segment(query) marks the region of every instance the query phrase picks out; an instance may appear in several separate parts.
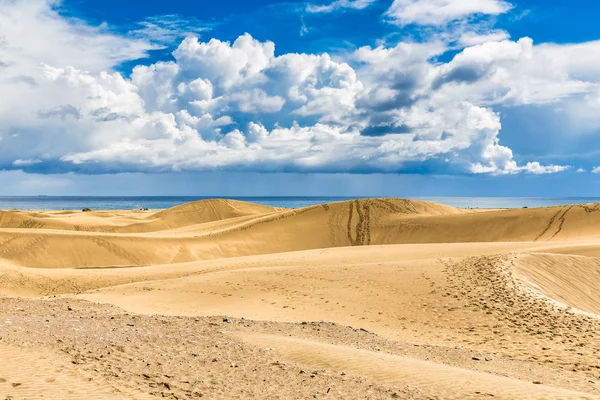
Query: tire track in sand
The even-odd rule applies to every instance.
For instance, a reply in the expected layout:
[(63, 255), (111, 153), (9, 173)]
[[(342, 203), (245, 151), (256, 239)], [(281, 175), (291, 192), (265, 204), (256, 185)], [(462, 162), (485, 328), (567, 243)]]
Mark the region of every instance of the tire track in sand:
[(544, 229), (534, 240), (534, 241), (538, 241), (542, 236), (548, 232), (555, 220), (558, 216), (563, 210), (562, 206), (550, 219), (548, 223)]
[[(371, 242), (370, 221), (371, 207), (368, 200), (364, 201), (355, 200), (349, 204), (349, 213), (347, 225), (347, 234), (349, 241), (352, 246), (356, 246), (369, 245)], [(352, 235), (354, 209), (359, 217), (354, 228), (356, 235), (353, 239)]]
[(573, 206), (569, 206), (559, 218), (560, 222), (559, 226), (557, 230), (547, 241), (549, 241), (551, 240), (558, 235), (561, 231), (565, 222), (565, 217), (568, 212), (573, 208)]

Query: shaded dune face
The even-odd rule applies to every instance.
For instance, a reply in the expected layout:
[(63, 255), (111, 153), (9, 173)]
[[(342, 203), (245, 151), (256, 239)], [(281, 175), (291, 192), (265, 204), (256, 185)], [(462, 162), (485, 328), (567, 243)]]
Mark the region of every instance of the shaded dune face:
[(595, 238), (600, 234), (600, 208), (596, 205), (574, 206), (478, 212), (462, 210), (436, 203), (398, 199), (366, 199), (328, 204), (298, 209), (281, 209), (237, 201), (216, 199), (196, 202), (157, 212), (121, 211), (99, 211), (88, 213), (66, 212), (23, 212), (5, 211), (0, 213), (0, 257), (20, 266), (46, 268), (72, 268), (134, 266), (177, 263), (211, 259), (335, 247), (387, 244), (494, 242), (518, 241), (541, 242)]

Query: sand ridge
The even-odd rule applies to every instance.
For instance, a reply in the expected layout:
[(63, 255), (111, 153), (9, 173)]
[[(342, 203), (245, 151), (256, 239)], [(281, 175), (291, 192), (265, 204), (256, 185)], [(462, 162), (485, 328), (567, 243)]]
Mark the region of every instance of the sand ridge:
[[(281, 209), (216, 198), (160, 211), (24, 212), (0, 211), (0, 297), (0, 321), (0, 397), (19, 398), (73, 398), (93, 391), (100, 398), (390, 398), (422, 399), (429, 398), (600, 398), (600, 300), (598, 286), (600, 276), (599, 205), (584, 205), (508, 210), (465, 210), (434, 203), (397, 199), (365, 199), (294, 209)], [(37, 371), (23, 369), (21, 359)]]

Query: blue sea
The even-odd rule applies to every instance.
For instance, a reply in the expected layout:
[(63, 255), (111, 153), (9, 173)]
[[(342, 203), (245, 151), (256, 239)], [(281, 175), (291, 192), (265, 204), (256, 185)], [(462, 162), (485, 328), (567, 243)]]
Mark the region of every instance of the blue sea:
[[(139, 206), (151, 209), (163, 209), (194, 201), (219, 197), (188, 196), (184, 197), (164, 197), (152, 196), (120, 197), (40, 196), (18, 196), (0, 197), (0, 210), (16, 209), (21, 210), (79, 210), (85, 207), (95, 210), (120, 210), (135, 209)], [(462, 208), (508, 208), (539, 207), (574, 204), (600, 203), (600, 198), (594, 197), (567, 197), (545, 198), (523, 197), (411, 197), (412, 199), (432, 201)], [(226, 197), (226, 198), (285, 208), (299, 208), (312, 205), (355, 199), (362, 197)]]

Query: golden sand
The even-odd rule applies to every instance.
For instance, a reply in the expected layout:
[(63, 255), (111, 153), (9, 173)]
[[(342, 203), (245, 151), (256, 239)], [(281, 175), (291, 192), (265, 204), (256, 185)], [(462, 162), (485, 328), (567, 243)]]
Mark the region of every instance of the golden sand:
[(379, 399), (556, 398), (600, 398), (600, 205), (585, 205), (509, 210), (465, 210), (434, 203), (396, 199), (365, 199), (290, 210), (228, 200), (206, 200), (161, 211), (28, 212), (0, 211), (0, 369), (0, 399), (151, 398)]

